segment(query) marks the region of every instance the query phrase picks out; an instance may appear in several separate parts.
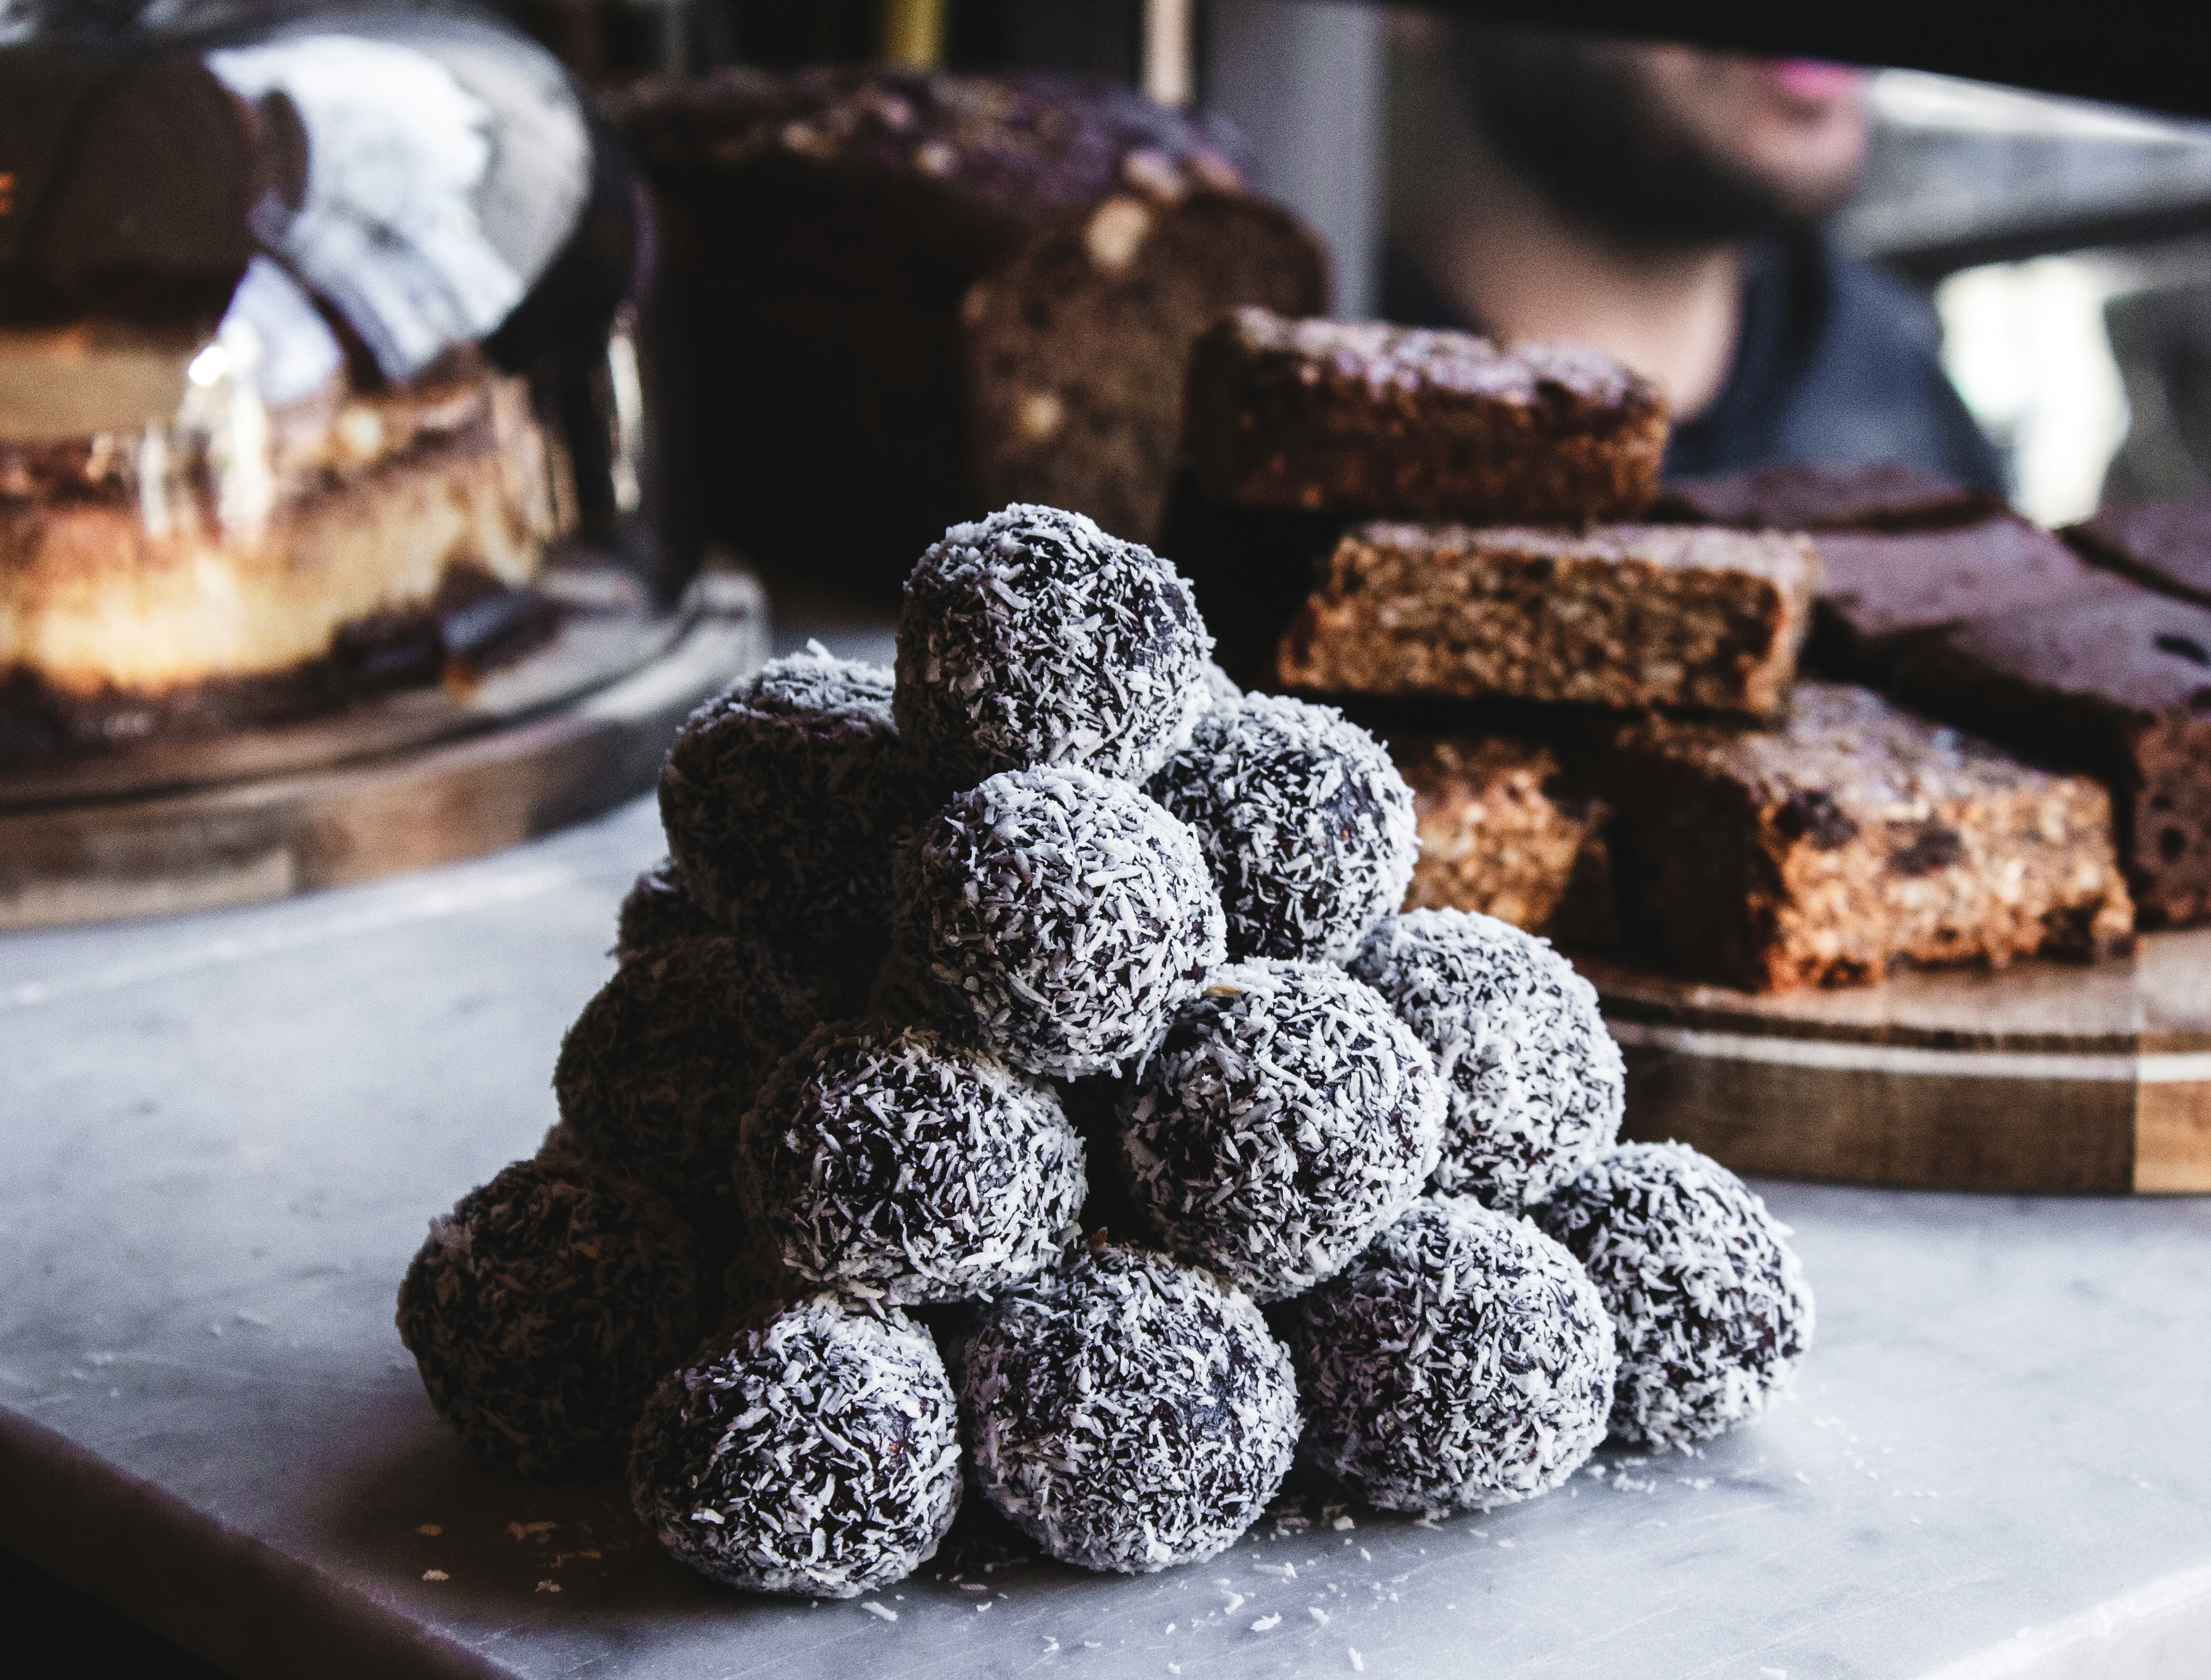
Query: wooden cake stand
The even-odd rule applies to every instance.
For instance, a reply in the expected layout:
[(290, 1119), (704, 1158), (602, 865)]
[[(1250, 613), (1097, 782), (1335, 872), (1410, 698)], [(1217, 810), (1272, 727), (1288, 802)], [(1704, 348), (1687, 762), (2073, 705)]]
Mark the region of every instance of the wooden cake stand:
[(2211, 1192), (2211, 929), (2144, 936), (2134, 957), (2085, 967), (2033, 960), (2002, 971), (1960, 970), (1900, 973), (1879, 987), (1758, 996), (1645, 973), (1603, 958), (1576, 953), (1576, 965), (1594, 981), (1628, 1064), (1628, 1134), (1692, 1143), (1742, 1173), (1879, 1185), (2100, 1193)]
[(560, 629), (547, 646), (469, 686), (411, 688), (342, 713), (203, 740), (155, 743), (47, 770), (0, 772), (0, 931), (195, 910), (262, 901), (482, 854), (587, 817), (651, 787), (677, 726), (700, 701), (767, 657), (766, 598), (750, 573), (723, 568), (704, 573), (675, 613), (655, 610), (632, 574), (603, 561), (571, 560), (548, 570), (539, 584), (566, 608)]

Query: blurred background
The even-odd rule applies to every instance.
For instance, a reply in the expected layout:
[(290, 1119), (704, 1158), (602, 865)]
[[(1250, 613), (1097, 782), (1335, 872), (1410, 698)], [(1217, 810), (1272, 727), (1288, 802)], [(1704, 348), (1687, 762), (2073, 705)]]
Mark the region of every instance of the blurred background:
[[(2048, 525), (2083, 518), (2102, 500), (2178, 496), (2211, 487), (2211, 124), (1906, 70), (1878, 70), (1863, 82), (1865, 145), (1854, 189), (1824, 219), (1838, 252), (1873, 262), (1926, 298), (1940, 326), (1940, 363), (1991, 446), (2006, 487), (2023, 512)], [(972, 70), (1044, 69), (1145, 80), (1147, 18), (1181, 20), (1189, 32), (1186, 96), (1219, 109), (1249, 136), (1264, 186), (1326, 236), (1337, 258), (1337, 312), (1386, 313), (1385, 270), (1408, 245), (1430, 183), (1480, 165), (1451, 151), (1451, 125), (1434, 115), (1455, 99), (1450, 25), (1422, 9), (1356, 6), (1324, 0), (1199, 0), (1148, 7), (1141, 0), (946, 0), (912, 6), (869, 0), (504, 0), (506, 13), (591, 81), (619, 81), (649, 70), (692, 75), (735, 62), (778, 66), (896, 55)]]

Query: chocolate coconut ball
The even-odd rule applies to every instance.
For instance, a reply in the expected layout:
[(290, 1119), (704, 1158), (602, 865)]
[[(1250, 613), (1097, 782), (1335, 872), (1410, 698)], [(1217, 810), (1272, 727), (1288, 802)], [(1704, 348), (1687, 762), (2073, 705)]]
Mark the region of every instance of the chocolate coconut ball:
[(1224, 904), (1231, 956), (1342, 961), (1376, 920), (1402, 902), (1418, 854), (1413, 793), (1380, 743), (1333, 708), (1275, 696), (1254, 695), (1215, 706), (1196, 722), (1190, 743), (1172, 755), (1148, 785), (1155, 798), (1197, 833)]
[(1109, 536), (1085, 515), (1017, 503), (975, 523), (954, 525), (924, 555), (906, 582), (897, 637), (896, 719), (912, 746), (948, 785), (968, 785), (996, 772), (1041, 765), (1083, 766), (1102, 773), (1140, 781), (1154, 772), (1211, 701), (1205, 671), (1213, 648), (1187, 583), (1149, 549)]
[(1757, 1412), (1787, 1386), (1814, 1333), (1815, 1307), (1797, 1258), (1760, 1197), (1726, 1168), (1686, 1145), (1644, 1143), (1621, 1146), (1587, 1166), (1531, 1213), (1536, 1222), (1581, 1259), (1614, 1321), (1620, 1363), (1610, 1420), (1613, 1431), (1632, 1440), (1663, 1446), (1683, 1446), (1716, 1435)]
[(677, 940), (624, 963), (587, 1005), (563, 1040), (553, 1077), (566, 1144), (577, 1153), (633, 1175), (681, 1208), (718, 1241), (741, 1219), (730, 1172), (741, 1119), (771, 1070), (821, 1020), (823, 1002), (815, 990), (796, 979), (773, 954), (746, 939), (726, 937)]
[(700, 707), (685, 724), (661, 773), (658, 800), (669, 844), (686, 889), (709, 917), (791, 952), (804, 966), (833, 966), (863, 986), (887, 941), (890, 858), (894, 842), (942, 798), (916, 772), (891, 719), (891, 675), (874, 666), (834, 658), (817, 648), (776, 661)]
[(1133, 1195), (1172, 1254), (1209, 1269), (1265, 1304), (1297, 1295), (1336, 1271), (1415, 1200), (1437, 1161), (1444, 1123), (1445, 1091), (1426, 1051), (1378, 993), (1332, 966), (1260, 961), (1215, 968), (1202, 994), (1178, 1010), (1140, 1074), (1119, 1138)]
[(632, 1497), (639, 1519), (675, 1559), (716, 1580), (752, 1591), (844, 1598), (900, 1580), (932, 1556), (957, 1511), (961, 1489), (954, 1397), (931, 1337), (897, 1308), (819, 1293), (756, 1321), (661, 1382), (644, 1410), (628, 1463)]
[(1249, 1299), (1201, 1272), (1148, 1251), (1111, 1246), (1094, 1248), (991, 1306), (952, 1345), (963, 1421), (980, 1491), (1051, 1556), (1094, 1569), (1142, 1574), (1209, 1557), (1230, 1546), (1265, 1509), (1290, 1465), (1300, 1424), (1290, 1360)]
[(1462, 1198), (1432, 1196), (1414, 1204), (1340, 1273), (1281, 1313), (1310, 1419), (1305, 1443), (1311, 1459), (1378, 1507), (1397, 1510), (1486, 1509), (1535, 1496), (1561, 1484), (1605, 1438), (1616, 1362), (1611, 1325), (1596, 1289), (1572, 1255), (1530, 1226)]
[(924, 1029), (865, 1021), (823, 1026), (779, 1065), (744, 1119), (740, 1147), (748, 1208), (778, 1244), (783, 1264), (803, 1277), (900, 1303), (982, 1299), (1019, 1283), (1056, 1259), (1075, 1239), (1085, 1188), (1083, 1148), (1050, 1089), (1016, 1076), (994, 1058)]
[(1204, 668), (1203, 676), (1207, 690), (1212, 702), (1216, 705), (1239, 701), (1244, 698), (1244, 691), (1217, 661), (1208, 661)]
[(1350, 972), (1380, 992), (1428, 1049), (1448, 1084), (1448, 1119), (1435, 1184), (1513, 1213), (1542, 1198), (1614, 1143), (1624, 1113), (1623, 1060), (1600, 1015), (1596, 991), (1548, 943), (1489, 916), (1452, 910), (1419, 910), (1387, 918), (1371, 932), (1349, 965)]
[(1019, 1068), (1063, 1079), (1118, 1070), (1151, 1047), (1173, 1010), (1196, 993), (1208, 968), (1224, 958), (1224, 925), (1220, 901), (1193, 834), (1136, 788), (1085, 769), (1050, 767), (999, 773), (954, 798), (924, 827), (900, 863), (899, 935), (942, 1012)]
[(673, 858), (664, 858), (639, 875), (619, 907), (615, 956), (621, 962), (685, 938), (717, 937), (730, 931), (704, 912), (683, 885)]
[(671, 1207), (631, 1180), (586, 1170), (579, 1161), (551, 1158), (512, 1164), (432, 1222), (428, 1238), (410, 1265), (399, 1291), (396, 1323), (434, 1408), (478, 1457), (496, 1467), (548, 1477), (591, 1475), (619, 1466), (646, 1394), (694, 1343), (700, 1330), (699, 1241)]

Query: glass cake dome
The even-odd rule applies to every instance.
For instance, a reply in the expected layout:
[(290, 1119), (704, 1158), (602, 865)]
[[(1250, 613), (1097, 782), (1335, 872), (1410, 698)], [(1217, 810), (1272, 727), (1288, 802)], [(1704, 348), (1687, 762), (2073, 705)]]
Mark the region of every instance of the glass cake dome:
[(560, 556), (583, 549), (658, 585), (650, 533), (651, 461), (637, 337), (651, 231), (627, 164), (563, 68), (541, 46), (461, 7), (0, 1), (0, 768), (141, 740), (292, 717), (494, 661), (542, 638), (555, 615), (541, 585)]

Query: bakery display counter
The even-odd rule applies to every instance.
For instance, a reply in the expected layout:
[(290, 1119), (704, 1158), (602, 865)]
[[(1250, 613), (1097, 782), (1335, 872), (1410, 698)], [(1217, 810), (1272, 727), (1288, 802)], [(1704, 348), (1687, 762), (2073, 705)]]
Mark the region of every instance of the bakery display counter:
[(2174, 1677), (2195, 1672), (2211, 1632), (2211, 1446), (2194, 1424), (2211, 1374), (2211, 1204), (2200, 1200), (2029, 1199), (1761, 1183), (1819, 1289), (1820, 1330), (1794, 1399), (1694, 1457), (1602, 1452), (1554, 1496), (1508, 1510), (1427, 1523), (1301, 1492), (1212, 1563), (1144, 1580), (1085, 1575), (1045, 1562), (971, 1511), (939, 1556), (906, 1582), (851, 1603), (775, 1602), (715, 1589), (649, 1543), (614, 1481), (533, 1485), (480, 1471), (433, 1414), (391, 1319), (400, 1271), (452, 1192), (533, 1149), (554, 1113), (546, 1077), (562, 1030), (605, 977), (615, 902), (663, 843), (648, 803), (598, 822), (498, 856), (346, 891), (149, 924), (0, 935), (0, 1053), (8, 1060), (10, 1166), (0, 1198), (0, 1543), (240, 1675), (1174, 1674), (1595, 1676)]

